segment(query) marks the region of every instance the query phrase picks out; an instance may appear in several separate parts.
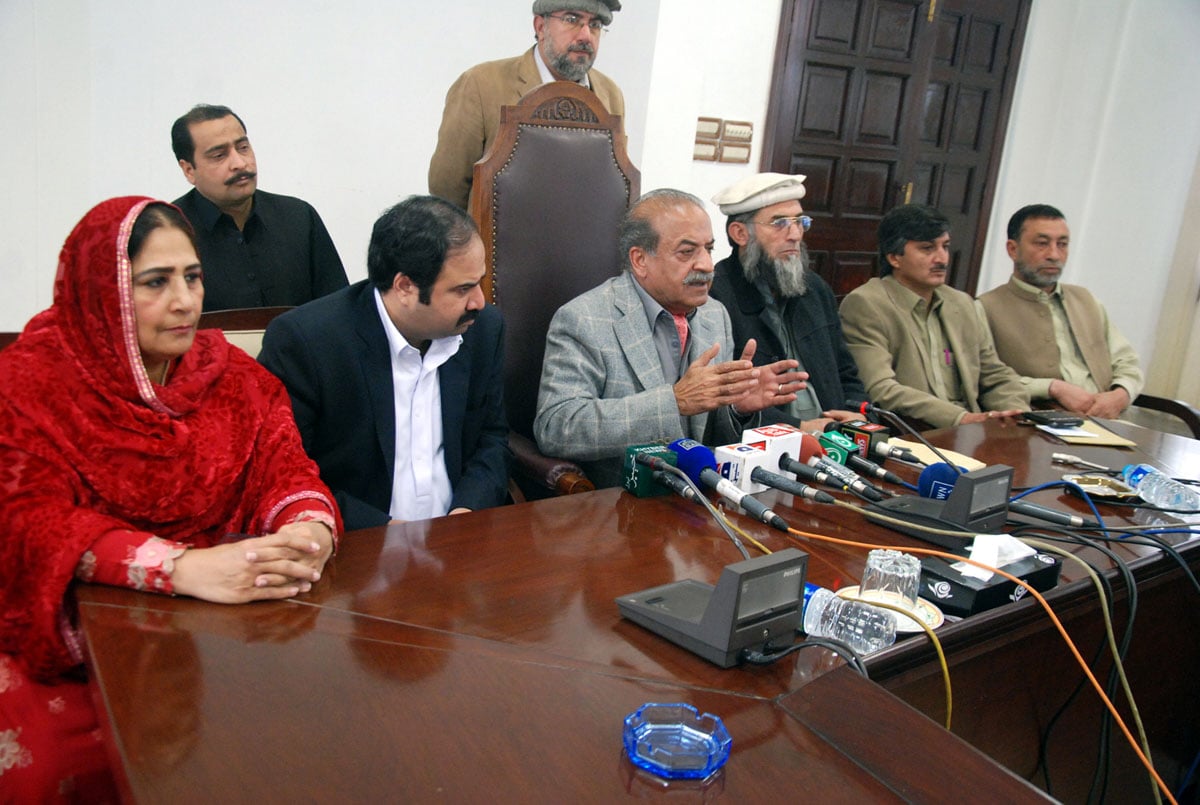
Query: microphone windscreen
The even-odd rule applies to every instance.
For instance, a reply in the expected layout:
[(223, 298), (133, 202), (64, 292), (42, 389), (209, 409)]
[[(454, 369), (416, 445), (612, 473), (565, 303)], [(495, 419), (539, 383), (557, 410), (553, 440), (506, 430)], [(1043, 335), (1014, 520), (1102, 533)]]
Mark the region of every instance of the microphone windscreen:
[(706, 468), (715, 470), (717, 465), (713, 451), (693, 439), (679, 439), (669, 444), (669, 448), (677, 454), (677, 465), (694, 483), (701, 484), (701, 471)]
[(806, 464), (812, 456), (822, 457), (826, 457), (826, 451), (821, 445), (818, 439), (810, 434), (804, 434), (801, 441), (801, 445), (799, 453), (799, 461)]
[(948, 498), (961, 473), (951, 465), (944, 462), (931, 464), (923, 469), (920, 475), (918, 483), (919, 494), (923, 497), (938, 500), (944, 500)]
[(876, 424), (880, 424), (880, 417), (879, 413), (880, 409), (868, 401), (857, 402), (853, 401), (847, 401), (846, 406), (848, 410), (856, 411), (865, 419), (869, 422)]

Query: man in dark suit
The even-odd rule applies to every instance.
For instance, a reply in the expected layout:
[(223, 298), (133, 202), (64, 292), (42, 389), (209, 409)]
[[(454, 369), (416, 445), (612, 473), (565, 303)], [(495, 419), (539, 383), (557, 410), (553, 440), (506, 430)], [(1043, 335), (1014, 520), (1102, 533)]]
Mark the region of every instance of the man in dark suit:
[(866, 401), (866, 393), (844, 339), (833, 292), (820, 276), (810, 270), (803, 236), (813, 221), (802, 212), (801, 200), (805, 195), (804, 176), (763, 172), (746, 178), (721, 191), (712, 199), (728, 217), (725, 230), (734, 253), (717, 264), (711, 294), (728, 309), (737, 350), (753, 338), (759, 345), (753, 362), (763, 365), (783, 358), (795, 359), (809, 375), (808, 387), (797, 394), (795, 401), (764, 411), (764, 421), (785, 421), (807, 429), (821, 429), (831, 420), (846, 421), (860, 417), (845, 407)]
[(275, 318), (266, 331), (259, 360), (287, 385), (303, 443), (340, 505), (347, 528), (361, 528), (500, 505), (505, 499), (509, 465), (508, 428), (503, 409), (503, 322), (497, 309), (485, 303), (480, 285), (485, 273), (483, 246), (473, 221), (457, 206), (432, 196), (411, 197), (385, 212), (374, 226), (368, 250), (368, 279)]

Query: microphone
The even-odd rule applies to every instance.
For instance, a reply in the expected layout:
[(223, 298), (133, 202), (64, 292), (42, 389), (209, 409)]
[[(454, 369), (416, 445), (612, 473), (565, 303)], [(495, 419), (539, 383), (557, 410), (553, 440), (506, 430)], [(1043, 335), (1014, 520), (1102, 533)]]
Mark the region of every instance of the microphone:
[(645, 465), (656, 471), (661, 471), (665, 472), (664, 467), (670, 465), (661, 456), (653, 453), (642, 452), (634, 453), (634, 459), (636, 463)]
[(891, 412), (876, 405), (868, 400), (864, 400), (860, 402), (847, 402), (848, 409), (856, 410), (865, 417), (874, 414), (887, 414)]
[(680, 478), (664, 470), (658, 469), (652, 471), (652, 477), (654, 481), (669, 489), (685, 499), (692, 502), (699, 502), (699, 497), (695, 489), (690, 485)]
[(825, 430), (835, 429), (859, 446), (861, 456), (866, 457), (875, 455), (874, 445), (885, 440), (890, 436), (890, 430), (883, 425), (862, 420), (856, 420), (848, 422), (831, 422)]
[(714, 451), (717, 473), (733, 483), (743, 492), (753, 494), (767, 490), (766, 486), (752, 479), (752, 471), (758, 467), (770, 468), (774, 466), (767, 452), (758, 446), (742, 443), (717, 446)]
[(918, 492), (923, 497), (939, 500), (946, 500), (952, 491), (961, 473), (966, 471), (963, 467), (956, 468), (949, 464), (940, 462), (926, 466), (921, 472), (918, 482)]
[[(652, 480), (651, 473), (652, 469), (661, 469), (661, 463), (672, 464), (676, 461), (675, 454), (661, 444), (633, 445), (626, 448), (623, 463), (621, 479), (623, 488), (640, 498), (666, 494), (667, 490)], [(653, 457), (655, 462), (650, 461), (647, 457)]]
[(780, 469), (793, 474), (798, 478), (810, 483), (824, 485), (842, 491), (851, 491), (849, 485), (842, 480), (824, 471), (802, 463), (785, 453), (779, 460)]
[[(844, 433), (842, 423), (831, 422), (826, 425), (822, 434), (813, 433), (826, 452), (826, 457), (832, 462), (845, 466), (853, 471), (866, 473), (890, 482), (903, 485), (903, 480), (871, 461), (862, 457), (859, 453), (866, 453), (871, 441), (870, 434), (861, 439), (852, 438)], [(856, 437), (864, 434), (856, 432)], [(875, 488), (885, 494), (884, 490)]]
[(839, 480), (843, 486), (871, 501), (875, 502), (885, 499), (887, 495), (861, 479), (856, 473), (837, 463), (826, 458), (826, 452), (817, 439), (809, 434), (804, 434), (799, 458), (807, 465), (830, 475)]
[[(918, 485), (921, 496), (941, 500), (947, 499), (964, 468), (956, 469), (947, 463), (934, 463), (922, 470)], [(1008, 508), (1011, 512), (1069, 527), (1082, 528), (1100, 528), (1102, 525), (1093, 520), (1023, 500), (1008, 500)]]
[(827, 493), (817, 489), (761, 467), (755, 467), (750, 475), (754, 481), (801, 498), (821, 503), (836, 503), (835, 499)]
[(787, 523), (778, 515), (750, 495), (739, 489), (736, 485), (721, 477), (714, 469), (716, 465), (714, 453), (702, 444), (690, 439), (681, 439), (670, 443), (669, 448), (678, 454), (677, 466), (691, 478), (711, 489), (759, 521), (785, 532), (789, 530)]
[(872, 444), (872, 453), (877, 456), (884, 458), (891, 458), (917, 464), (922, 463), (914, 453), (907, 448), (898, 447), (891, 445), (887, 440), (882, 440)]
[[(744, 430), (741, 437), (741, 443), (761, 448), (766, 453), (766, 459), (762, 466), (772, 470), (778, 467), (779, 457), (784, 453), (799, 454), (803, 431), (787, 423), (777, 423)], [(753, 492), (762, 490), (748, 489)]]
[(848, 466), (858, 472), (870, 475), (896, 485), (906, 485), (903, 479), (880, 465), (856, 454), (850, 454), (848, 457)]
[(1089, 518), (1066, 513), (1028, 501), (1020, 499), (1008, 501), (1009, 510), (1031, 517), (1070, 527), (1076, 527), (1101, 528), (1101, 524)]

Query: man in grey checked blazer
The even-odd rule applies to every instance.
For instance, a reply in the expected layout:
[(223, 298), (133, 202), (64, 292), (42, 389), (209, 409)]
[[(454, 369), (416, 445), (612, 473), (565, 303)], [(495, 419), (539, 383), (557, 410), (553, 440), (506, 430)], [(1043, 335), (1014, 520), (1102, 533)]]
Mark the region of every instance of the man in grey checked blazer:
[(754, 340), (748, 342), (739, 360), (732, 360), (733, 339), (729, 315), (720, 303), (707, 297), (713, 274), (711, 223), (700, 199), (678, 190), (657, 190), (635, 202), (620, 227), (620, 250), (627, 263), (625, 272), (560, 307), (550, 324), (533, 432), (542, 451), (578, 461), (598, 487), (618, 485), (626, 446), (689, 437), (713, 446), (738, 441), (743, 428), (757, 424), (757, 411), (792, 401), (808, 375), (796, 371), (796, 360), (783, 360), (763, 367), (753, 367)]

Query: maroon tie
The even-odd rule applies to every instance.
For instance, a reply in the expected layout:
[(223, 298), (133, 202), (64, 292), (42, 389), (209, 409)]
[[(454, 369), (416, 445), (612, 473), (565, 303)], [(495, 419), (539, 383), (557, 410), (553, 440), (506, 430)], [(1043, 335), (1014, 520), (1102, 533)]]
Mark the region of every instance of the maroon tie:
[(680, 339), (680, 349), (681, 357), (686, 351), (686, 346), (688, 334), (688, 322), (685, 315), (671, 314)]

